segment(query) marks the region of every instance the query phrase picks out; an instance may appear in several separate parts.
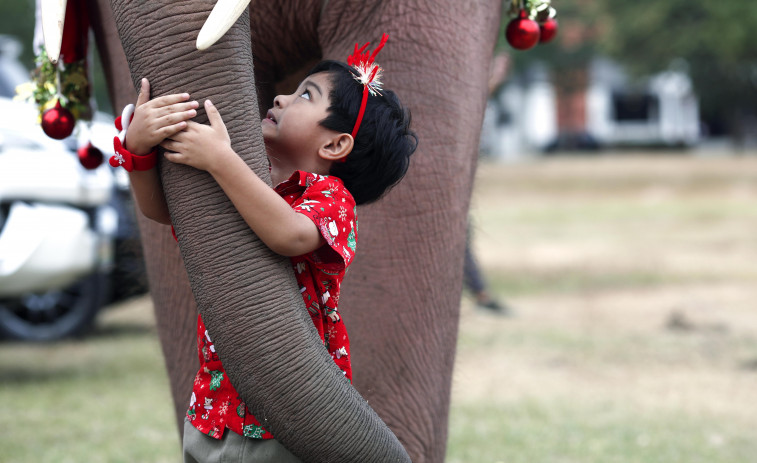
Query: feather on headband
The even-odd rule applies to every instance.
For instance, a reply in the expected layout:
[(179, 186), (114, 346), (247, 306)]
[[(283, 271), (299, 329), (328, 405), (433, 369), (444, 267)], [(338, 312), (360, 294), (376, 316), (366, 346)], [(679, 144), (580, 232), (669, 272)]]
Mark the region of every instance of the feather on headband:
[(348, 57), (347, 64), (353, 67), (355, 72), (354, 78), (363, 85), (363, 92), (360, 110), (354, 127), (351, 135), (354, 139), (357, 134), (363, 118), (369, 94), (374, 96), (381, 95), (382, 85), (381, 79), (383, 70), (379, 65), (375, 63), (375, 58), (384, 46), (388, 38), (388, 34), (383, 34), (379, 45), (371, 52), (366, 50), (370, 43), (369, 41), (361, 47), (356, 42), (354, 51), (352, 55)]

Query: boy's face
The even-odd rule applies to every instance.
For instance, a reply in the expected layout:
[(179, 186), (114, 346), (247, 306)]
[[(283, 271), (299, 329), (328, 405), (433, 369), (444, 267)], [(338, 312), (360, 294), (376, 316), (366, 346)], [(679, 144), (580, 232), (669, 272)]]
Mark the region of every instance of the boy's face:
[(326, 118), (330, 104), (329, 95), (332, 85), (328, 74), (322, 72), (307, 77), (292, 95), (278, 95), (274, 100), (274, 106), (267, 112), (267, 117), (262, 120), (262, 132), (270, 160), (293, 165), (297, 169), (308, 170), (309, 166), (318, 157), (318, 150), (324, 141), (333, 136), (334, 132), (321, 126), (319, 122)]

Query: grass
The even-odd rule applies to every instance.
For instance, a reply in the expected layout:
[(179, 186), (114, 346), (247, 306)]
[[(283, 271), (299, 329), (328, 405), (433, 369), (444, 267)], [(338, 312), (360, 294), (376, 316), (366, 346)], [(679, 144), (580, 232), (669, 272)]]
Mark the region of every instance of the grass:
[(463, 301), (450, 426), (448, 462), (755, 462), (757, 446), (753, 431), (757, 425), (757, 315), (753, 312), (757, 293), (757, 242), (754, 238), (757, 158), (643, 156), (557, 158), (509, 166), (483, 165), (479, 171), (472, 209), (477, 254), (494, 291), (516, 311), (513, 318), (498, 318), (476, 310), (468, 299)]
[(6, 409), (4, 428), (0, 436), (0, 462), (179, 462), (178, 434), (173, 420), (168, 383), (149, 305), (146, 300), (138, 300), (120, 307), (116, 307), (103, 314), (96, 332), (85, 339), (37, 345), (6, 343), (0, 345), (0, 398)]
[[(577, 401), (565, 398), (551, 402), (537, 399), (524, 399), (515, 404), (475, 405), (456, 409), (452, 416), (450, 448), (465, 447), (465, 451), (447, 458), (450, 463), (485, 462), (533, 463), (538, 462), (667, 463), (671, 462), (708, 463), (715, 461), (752, 461), (754, 454), (753, 434), (743, 427), (731, 425), (724, 429), (720, 424), (724, 417), (699, 415), (693, 416), (680, 412), (641, 413), (629, 406), (619, 406), (613, 401)], [(491, 417), (482, 421), (480, 416)]]
[[(514, 309), (513, 317), (496, 317), (476, 309), (468, 297), (463, 297), (447, 459), (449, 463), (542, 462), (745, 463), (755, 461), (757, 446), (757, 316), (753, 310), (757, 295), (757, 157), (693, 157), (658, 153), (653, 157), (641, 155), (554, 158), (516, 165), (481, 164), (473, 200), (476, 250), (494, 292)], [(86, 339), (39, 345), (0, 342), (0, 400), (4, 410), (0, 446), (1, 462), (167, 462), (180, 460), (169, 390), (148, 300), (138, 299), (104, 311), (94, 334)]]

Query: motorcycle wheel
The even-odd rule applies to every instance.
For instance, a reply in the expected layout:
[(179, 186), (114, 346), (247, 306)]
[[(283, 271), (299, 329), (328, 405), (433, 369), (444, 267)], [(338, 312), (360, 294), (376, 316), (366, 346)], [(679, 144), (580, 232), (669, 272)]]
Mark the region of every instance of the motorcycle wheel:
[(49, 341), (82, 334), (91, 328), (96, 314), (103, 304), (107, 280), (102, 274), (97, 273), (86, 277), (65, 289), (29, 294), (13, 299), (0, 299), (0, 334), (10, 338), (29, 341)]

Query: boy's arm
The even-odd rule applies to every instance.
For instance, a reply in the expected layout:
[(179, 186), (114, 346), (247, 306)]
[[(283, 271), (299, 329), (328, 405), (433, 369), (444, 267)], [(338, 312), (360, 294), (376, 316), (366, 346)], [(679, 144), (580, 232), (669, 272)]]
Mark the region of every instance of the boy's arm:
[(170, 225), (171, 220), (158, 172), (157, 167), (146, 171), (134, 171), (129, 174), (131, 188), (138, 206), (143, 215), (149, 219), (160, 223)]
[(313, 251), (324, 245), (325, 241), (317, 227), (309, 218), (295, 211), (278, 193), (259, 178), (230, 147), (218, 151), (219, 162), (209, 172), (219, 184), (249, 226), (268, 247), (277, 253), (286, 256), (299, 256)]

